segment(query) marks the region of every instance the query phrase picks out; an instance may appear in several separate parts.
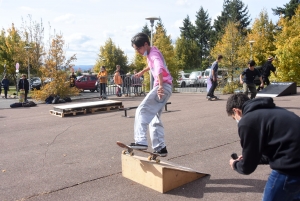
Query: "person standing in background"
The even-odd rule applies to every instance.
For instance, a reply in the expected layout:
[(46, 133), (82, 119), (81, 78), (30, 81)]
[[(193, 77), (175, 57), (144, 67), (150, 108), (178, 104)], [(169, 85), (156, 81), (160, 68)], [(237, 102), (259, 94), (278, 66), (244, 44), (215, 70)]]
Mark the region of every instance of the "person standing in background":
[(0, 85), (2, 84), (2, 85), (4, 89), (5, 100), (6, 98), (7, 100), (7, 94), (9, 87), (9, 79), (8, 81), (6, 74), (2, 80), (2, 81)]

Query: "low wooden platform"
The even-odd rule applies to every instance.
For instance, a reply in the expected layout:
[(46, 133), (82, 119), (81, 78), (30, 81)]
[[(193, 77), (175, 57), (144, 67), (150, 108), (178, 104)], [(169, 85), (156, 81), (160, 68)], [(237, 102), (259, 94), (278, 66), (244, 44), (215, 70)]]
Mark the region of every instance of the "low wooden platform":
[(106, 111), (106, 112), (115, 110), (119, 112), (119, 109), (123, 108), (122, 101), (106, 100), (105, 101), (101, 101), (89, 102), (73, 104), (69, 104), (58, 106), (53, 107), (53, 110), (49, 110), (50, 114), (61, 117), (65, 117), (65, 115), (72, 115), (83, 114), (101, 112)]

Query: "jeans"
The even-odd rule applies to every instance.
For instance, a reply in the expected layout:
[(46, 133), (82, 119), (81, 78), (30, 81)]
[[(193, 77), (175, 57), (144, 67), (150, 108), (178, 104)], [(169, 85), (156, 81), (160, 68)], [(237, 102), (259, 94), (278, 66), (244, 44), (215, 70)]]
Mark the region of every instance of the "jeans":
[(252, 84), (243, 83), (243, 88), (244, 94), (248, 96), (248, 87), (251, 94), (251, 98), (250, 96), (251, 99), (255, 98), (257, 93), (256, 86), (254, 83)]
[(264, 190), (262, 201), (287, 201), (300, 200), (300, 176), (293, 176), (282, 174), (274, 170), (273, 169), (269, 177)]
[(138, 107), (135, 114), (134, 131), (134, 135), (135, 143), (143, 145), (148, 145), (147, 138), (147, 130), (149, 125), (150, 136), (152, 144), (152, 148), (156, 151), (159, 151), (166, 146), (164, 139), (164, 128), (162, 122), (160, 118), (162, 111), (165, 105), (170, 97), (172, 93), (172, 85), (164, 83), (163, 86), (164, 90), (164, 94), (161, 99), (158, 99), (157, 92), (158, 86), (153, 87), (153, 88), (147, 95)]
[(105, 97), (106, 95), (106, 83), (100, 83), (100, 96), (102, 96), (102, 93)]
[(214, 96), (214, 92), (218, 84), (217, 80), (215, 81), (211, 80), (212, 84), (212, 86), (210, 88), (208, 94), (207, 92), (207, 96), (213, 97)]

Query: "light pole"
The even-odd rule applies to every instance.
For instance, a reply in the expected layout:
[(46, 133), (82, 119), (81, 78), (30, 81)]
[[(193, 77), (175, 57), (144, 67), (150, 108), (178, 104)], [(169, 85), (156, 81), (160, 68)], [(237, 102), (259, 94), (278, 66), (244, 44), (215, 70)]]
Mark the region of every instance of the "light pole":
[[(155, 20), (159, 20), (161, 18), (153, 17), (147, 17), (149, 18), (145, 18), (145, 19), (150, 21), (151, 29), (151, 33), (150, 46), (152, 47), (153, 30), (154, 22)], [(153, 86), (153, 78), (150, 70), (149, 72), (150, 76), (150, 90), (152, 90)]]
[(256, 41), (252, 40), (250, 42), (249, 40), (250, 46), (250, 60), (254, 59), (252, 57), (252, 51), (253, 43)]
[(28, 58), (28, 75), (29, 89), (29, 93), (31, 88), (30, 83), (31, 83), (30, 76), (30, 70), (29, 59), (29, 55), (28, 50), (32, 48), (28, 45), (23, 48), (26, 49), (26, 51), (28, 55), (27, 54)]

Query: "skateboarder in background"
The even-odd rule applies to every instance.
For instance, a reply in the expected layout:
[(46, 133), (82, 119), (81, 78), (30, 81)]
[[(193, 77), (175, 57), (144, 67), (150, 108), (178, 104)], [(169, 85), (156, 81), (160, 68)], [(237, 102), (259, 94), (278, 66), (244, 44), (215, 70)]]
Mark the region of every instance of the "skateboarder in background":
[(272, 98), (259, 98), (251, 100), (244, 94), (239, 93), (233, 95), (228, 98), (226, 109), (227, 114), (237, 121), (238, 125), (238, 133), (240, 138), (240, 142), (243, 150), (241, 155), (236, 160), (230, 159), (229, 163), (232, 169), (241, 174), (248, 175), (255, 171), (259, 164), (269, 164), (272, 171), (267, 181), (263, 195), (263, 201), (283, 201), (300, 200), (300, 118), (292, 112), (280, 107), (276, 107)]
[(217, 98), (214, 94), (214, 92), (218, 84), (218, 79), (217, 81), (218, 75), (218, 64), (223, 58), (223, 56), (222, 55), (218, 55), (217, 60), (214, 62), (213, 63), (211, 67), (210, 77), (209, 78), (211, 82), (211, 86), (207, 94), (207, 97), (208, 99)]
[(270, 72), (272, 71), (276, 77), (276, 72), (275, 74), (276, 69), (273, 65), (272, 63), (273, 59), (273, 57), (269, 57), (267, 61), (265, 63), (262, 68), (262, 78), (265, 85), (266, 83), (267, 87), (270, 83), (269, 79), (268, 77), (270, 76)]
[(136, 111), (135, 117), (134, 130), (134, 136), (135, 142), (130, 144), (129, 146), (136, 149), (142, 149), (144, 150), (148, 148), (147, 135), (147, 129), (149, 124), (150, 136), (154, 153), (158, 153), (161, 156), (167, 156), (167, 150), (164, 138), (164, 128), (162, 122), (160, 118), (162, 111), (166, 103), (170, 97), (172, 93), (172, 78), (167, 67), (163, 56), (161, 52), (155, 47), (151, 47), (149, 39), (147, 35), (143, 33), (137, 33), (131, 40), (132, 47), (141, 55), (147, 56), (147, 62), (148, 66), (134, 76), (140, 77), (146, 72), (150, 70), (153, 76), (154, 80), (154, 84), (153, 88), (147, 95), (138, 107)]
[(254, 82), (255, 76), (258, 76), (260, 80), (261, 84), (260, 87), (263, 88), (264, 86), (263, 80), (262, 80), (260, 72), (256, 69), (254, 68), (256, 64), (254, 60), (250, 60), (248, 63), (248, 68), (244, 70), (240, 76), (240, 83), (243, 84), (243, 88), (244, 94), (248, 96), (248, 88), (250, 91), (251, 95), (251, 99), (255, 98), (257, 93), (256, 86)]
[(74, 71), (73, 71), (69, 78), (70, 80), (70, 87), (74, 87), (75, 86), (76, 76), (74, 73)]
[(106, 91), (107, 77), (108, 75), (106, 70), (104, 66), (103, 65), (100, 69), (100, 71), (97, 76), (99, 80), (100, 90), (100, 97), (99, 97), (100, 99), (105, 98), (106, 98)]

